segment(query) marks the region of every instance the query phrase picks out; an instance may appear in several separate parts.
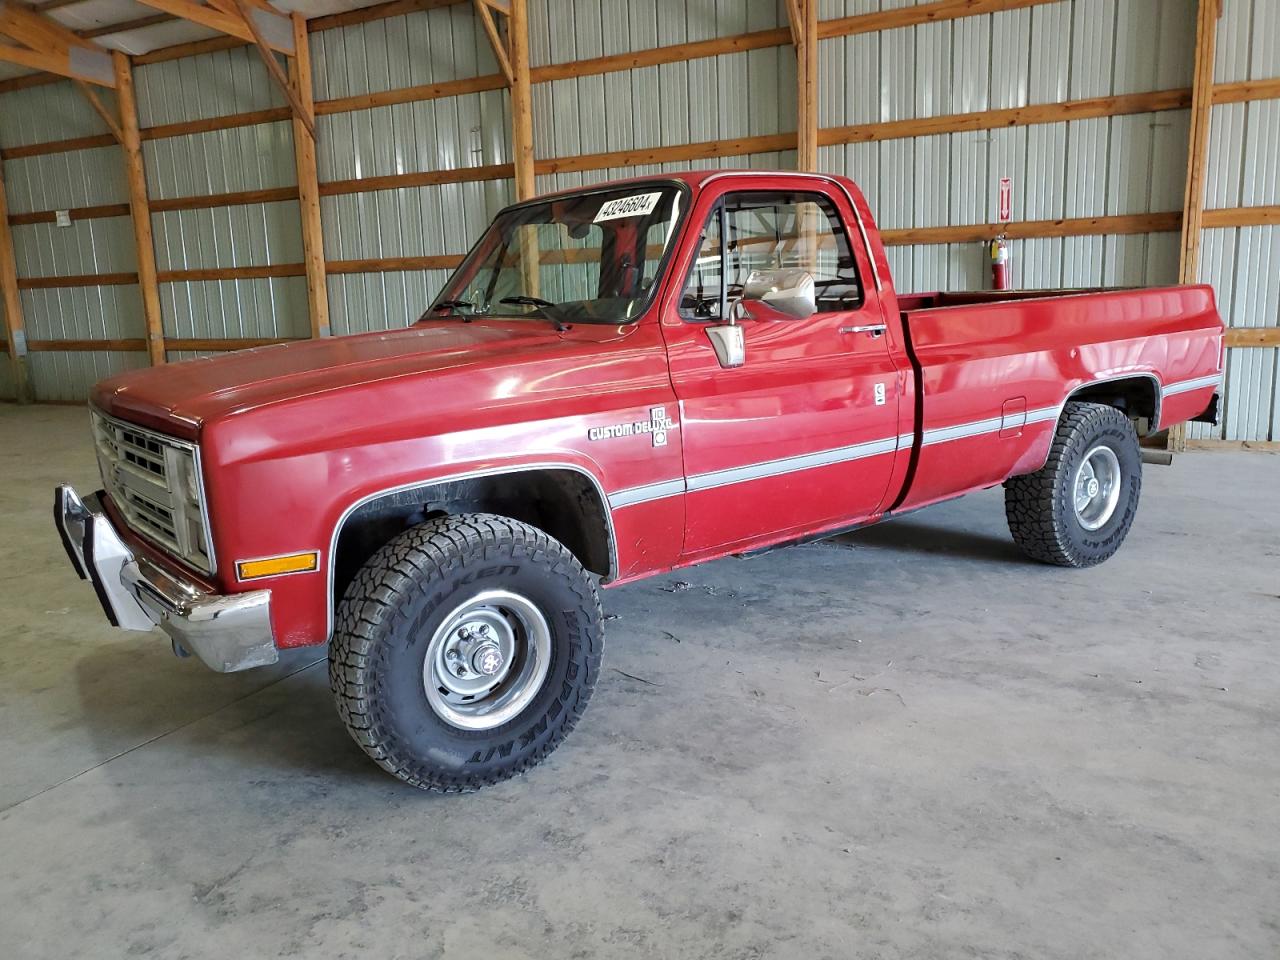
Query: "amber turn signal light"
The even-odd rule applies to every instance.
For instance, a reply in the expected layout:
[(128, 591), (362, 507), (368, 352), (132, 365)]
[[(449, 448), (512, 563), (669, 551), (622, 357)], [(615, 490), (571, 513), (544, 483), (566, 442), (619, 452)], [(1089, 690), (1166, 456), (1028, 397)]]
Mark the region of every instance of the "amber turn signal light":
[(319, 554), (318, 550), (282, 556), (237, 562), (237, 573), (240, 581), (287, 574), (311, 572), (318, 570)]

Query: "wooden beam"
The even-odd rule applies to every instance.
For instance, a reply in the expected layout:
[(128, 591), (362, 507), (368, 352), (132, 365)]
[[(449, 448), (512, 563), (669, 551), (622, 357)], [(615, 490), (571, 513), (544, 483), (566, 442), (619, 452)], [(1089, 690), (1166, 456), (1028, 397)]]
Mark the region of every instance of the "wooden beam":
[(117, 142), (112, 134), (100, 134), (64, 140), (18, 146), (0, 149), (0, 159), (7, 160), (46, 155), (116, 145)]
[(1088, 236), (1124, 235), (1177, 232), (1181, 222), (1181, 212), (1169, 212), (1014, 222), (1006, 224), (982, 224), (881, 230), (883, 244), (892, 246), (981, 242), (1003, 235), (1013, 239), (1031, 239)]
[(288, 18), (256, 8), (247, 16), (237, 16), (213, 6), (195, 3), (190, 0), (137, 0), (143, 5), (214, 30), (240, 40), (257, 43), (257, 34), (270, 49), (291, 55), (293, 51), (292, 29)]
[(437, 185), (448, 183), (476, 182), (511, 178), (514, 174), (513, 164), (494, 164), (478, 166), (361, 178), (319, 183), (320, 196), (328, 196)]
[[(293, 138), (301, 220), (304, 260), (307, 285), (311, 334), (314, 338), (330, 336), (330, 326), (318, 180), (314, 126), (308, 127), (296, 115), (293, 120)], [(296, 56), (290, 61), (290, 78), (304, 112), (314, 117), (312, 64), (305, 21), (299, 13), (293, 13), (292, 18)]]
[(94, 110), (104, 122), (117, 143), (123, 143), (123, 135), (119, 123), (91, 87), (84, 81), (76, 79), (74, 82)]
[(134, 56), (132, 60), (135, 65), (145, 65), (164, 62), (246, 46), (249, 41), (234, 36), (222, 35), (215, 37), (183, 43), (161, 48)]
[(841, 144), (910, 138), (940, 134), (1012, 127), (1180, 109), (1190, 105), (1191, 93), (1184, 88), (1162, 91), (1110, 96), (995, 110), (825, 128), (819, 131), (818, 141), (822, 145)]
[(260, 124), (291, 120), (292, 110), (288, 107), (276, 107), (241, 113), (145, 127), (140, 130), (141, 140), (146, 141)]
[(1280, 347), (1280, 327), (1234, 327), (1226, 330), (1224, 340), (1225, 344), (1228, 348), (1269, 347)]
[(507, 36), (512, 77), (510, 92), (512, 123), (512, 142), (515, 186), (517, 200), (525, 200), (535, 195), (535, 172), (527, 8), (527, 0), (511, 0)]
[(216, 194), (151, 200), (151, 208), (153, 212), (163, 212), (181, 210), (207, 209), (230, 206), (240, 206), (261, 203), (286, 202), (299, 199), (298, 187), (281, 187)]
[(818, 128), (819, 120), (818, 97), (818, 77), (817, 0), (789, 0), (788, 8), (791, 13), (797, 68), (797, 170), (813, 172), (818, 171)]
[(1183, 283), (1197, 282), (1200, 239), (1203, 222), (1205, 187), (1204, 179), (1207, 165), (1210, 127), (1213, 99), (1213, 78), (1215, 58), (1217, 20), (1220, 12), (1217, 0), (1199, 0), (1198, 5), (1191, 110), (1190, 137), (1183, 209), (1183, 228), (1180, 257), (1179, 280)]
[(507, 44), (502, 37), (493, 16), (493, 10), (490, 4), (483, 0), (474, 0), (474, 7), (484, 29), (499, 65), (501, 71), (507, 82), (508, 86), (514, 85), (514, 75), (507, 48)]
[[(72, 208), (65, 211), (73, 222), (122, 216), (128, 216), (130, 212), (129, 204), (110, 204)], [(48, 210), (8, 215), (8, 221), (11, 226), (28, 225), (42, 223), (56, 223), (57, 211)]]
[(117, 23), (107, 24), (89, 29), (75, 31), (77, 35), (83, 39), (93, 39), (105, 36), (111, 36), (174, 21), (176, 18), (168, 14), (158, 13)]
[[(57, 83), (65, 78), (53, 73), (41, 72), (0, 80), (0, 93), (9, 92)], [(44, 71), (44, 65), (39, 68)]]
[[(947, 133), (1058, 122), (1070, 120), (1172, 110), (1190, 105), (1191, 93), (1185, 88), (995, 110), (819, 129), (819, 145), (889, 140)], [(595, 169), (781, 151), (795, 145), (795, 134), (777, 134), (688, 144), (536, 160), (537, 173)], [(391, 175), (321, 184), (321, 195), (505, 178), (512, 175), (512, 165), (491, 165), (444, 171)], [(317, 113), (329, 113), (467, 92), (473, 89), (501, 88), (502, 77), (492, 76), (317, 103)], [(262, 111), (154, 127), (143, 131), (143, 139), (285, 119), (288, 115), (283, 107)], [(9, 159), (108, 145), (113, 140), (107, 135), (43, 144), (35, 144), (0, 150), (0, 158)], [(466, 84), (468, 89), (445, 88), (452, 84)]]
[(21, 403), (29, 402), (31, 398), (28, 370), (24, 319), (19, 290), (14, 250), (3, 177), (3, 168), (0, 164), (0, 304), (3, 308), (5, 332), (5, 342), (15, 386), (16, 399)]
[(309, 19), (307, 23), (308, 32), (314, 32), (339, 28), (407, 14), (443, 8), (468, 2), (468, 0), (392, 0), (388, 2)]
[(1280, 77), (1266, 79), (1217, 84), (1213, 87), (1212, 101), (1215, 105), (1222, 104), (1245, 102), (1267, 99), (1280, 99)]
[(1057, 0), (937, 0), (933, 2), (885, 10), (881, 12), (857, 15), (822, 21), (819, 26), (819, 38), (825, 38), (870, 33), (993, 13), (1057, 2)]
[(625, 53), (541, 66), (531, 69), (531, 81), (536, 83), (590, 76), (761, 49), (783, 46), (792, 42), (789, 29), (784, 27), (688, 43), (676, 44)]
[(506, 79), (501, 73), (421, 85), (411, 87), (319, 101), (315, 104), (317, 114), (323, 115), (355, 111), (396, 104), (424, 101), (486, 91), (503, 89), (508, 86)]
[[(209, 209), (221, 207), (292, 201), (300, 199), (297, 187), (282, 187), (208, 195), (150, 200), (151, 213), (181, 210)], [(102, 205), (72, 208), (67, 211), (73, 221), (100, 219), (130, 215), (129, 204), (106, 204)], [(48, 210), (9, 215), (10, 225), (24, 225), (56, 222), (56, 210)]]
[[(33, 340), (29, 342), (30, 352), (142, 352), (147, 349), (146, 341), (140, 338), (103, 340), (83, 339), (65, 339)], [(300, 338), (166, 338), (165, 345), (167, 350), (188, 351), (230, 351), (295, 342)]]
[[(290, 81), (268, 44), (259, 23), (259, 17), (264, 15), (264, 11), (251, 5), (245, 0), (226, 0), (229, 4), (234, 6), (248, 28), (261, 58), (270, 76), (282, 93), (290, 106), (295, 124), (301, 123), (314, 146), (315, 133), (313, 105), (304, 104), (295, 87)], [(293, 29), (291, 21), (287, 21), (290, 25), (290, 45), (296, 58), (296, 33)]]
[(1227, 449), (1257, 451), (1271, 453), (1280, 452), (1280, 441), (1231, 440), (1209, 438), (1205, 439), (1191, 439), (1186, 441), (1186, 450), (1222, 450)]
[(537, 160), (535, 166), (538, 173), (548, 173), (595, 170), (630, 166), (676, 162), (717, 157), (739, 156), (788, 150), (794, 147), (796, 140), (794, 133), (784, 133), (745, 137), (736, 139), (707, 141), (664, 147), (653, 147)]
[[(1214, 89), (1213, 79), (1215, 62), (1217, 21), (1221, 13), (1220, 0), (1198, 0), (1187, 169), (1185, 182), (1178, 282), (1186, 284), (1199, 282), (1199, 257), (1202, 235), (1205, 192), (1205, 176), (1208, 160), (1209, 137)], [(1185, 450), (1186, 429), (1184, 424), (1176, 424), (1168, 432), (1168, 449), (1176, 451)]]
[(189, 351), (231, 351), (296, 342), (299, 342), (299, 338), (214, 338), (206, 339), (184, 338), (168, 338), (166, 342), (167, 349)]
[(58, 339), (32, 340), (29, 345), (31, 352), (140, 352), (146, 350), (146, 342), (140, 338), (129, 338), (127, 339)]
[(465, 258), (464, 253), (443, 255), (411, 256), (388, 258), (355, 259), (332, 261), (327, 262), (327, 271), (332, 274), (375, 273), (426, 270), (443, 270), (456, 268)]
[(108, 87), (115, 85), (109, 52), (88, 40), (81, 38), (65, 26), (14, 0), (0, 0), (0, 33), (16, 42), (21, 47), (0, 46), (0, 59)]
[(18, 289), (54, 289), (99, 286), (114, 286), (131, 285), (138, 282), (138, 274), (134, 272), (109, 273), (18, 278), (17, 285)]
[[(333, 29), (421, 11), (445, 7), (467, 2), (469, 0), (393, 0), (389, 2), (309, 19), (307, 23), (308, 32)], [(222, 36), (155, 49), (135, 57), (133, 62), (140, 65), (163, 62), (201, 54), (235, 48), (247, 45), (249, 39), (235, 36)]]
[(305, 276), (306, 270), (304, 263), (286, 263), (225, 267), (219, 267), (161, 271), (156, 275), (160, 283), (175, 283), (251, 279), (267, 279)]
[(1260, 226), (1280, 224), (1280, 205), (1244, 207), (1204, 210), (1202, 220), (1202, 227), (1208, 228)]
[(138, 122), (138, 113), (131, 66), (127, 57), (118, 51), (113, 54), (118, 101), (122, 122), (123, 144), (131, 214), (134, 230), (138, 277), (150, 361), (153, 365), (165, 363), (162, 316), (159, 297), (150, 208), (147, 192)]

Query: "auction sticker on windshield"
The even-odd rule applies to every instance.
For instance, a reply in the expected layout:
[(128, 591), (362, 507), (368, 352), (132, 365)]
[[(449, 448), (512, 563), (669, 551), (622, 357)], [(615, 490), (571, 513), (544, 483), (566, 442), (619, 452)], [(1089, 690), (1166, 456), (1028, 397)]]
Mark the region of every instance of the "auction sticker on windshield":
[(597, 223), (608, 220), (649, 214), (653, 209), (658, 199), (662, 195), (660, 191), (614, 199), (604, 203), (592, 221)]

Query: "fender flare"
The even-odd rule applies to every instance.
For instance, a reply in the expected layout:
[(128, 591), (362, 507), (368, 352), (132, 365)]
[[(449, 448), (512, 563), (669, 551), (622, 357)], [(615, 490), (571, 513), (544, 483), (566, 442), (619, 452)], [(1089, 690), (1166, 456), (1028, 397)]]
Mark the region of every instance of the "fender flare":
[(346, 506), (335, 523), (331, 532), (327, 554), (326, 579), (326, 641), (332, 639), (336, 606), (334, 591), (338, 540), (344, 527), (353, 514), (362, 507), (383, 498), (444, 483), (512, 474), (555, 470), (571, 472), (586, 478), (599, 498), (605, 519), (609, 570), (604, 579), (606, 583), (616, 577), (619, 569), (613, 511), (608, 494), (598, 476), (580, 464), (550, 460), (529, 462), (443, 474), (379, 489), (357, 499)]

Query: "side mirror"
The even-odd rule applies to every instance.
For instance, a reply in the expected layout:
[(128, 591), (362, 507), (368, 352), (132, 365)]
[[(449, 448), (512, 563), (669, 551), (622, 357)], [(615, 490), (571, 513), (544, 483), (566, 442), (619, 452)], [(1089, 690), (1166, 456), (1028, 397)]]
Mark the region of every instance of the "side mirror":
[(815, 279), (806, 269), (790, 269), (762, 270), (753, 271), (747, 278), (744, 285), (741, 303), (753, 319), (760, 320), (804, 319), (816, 313)]

